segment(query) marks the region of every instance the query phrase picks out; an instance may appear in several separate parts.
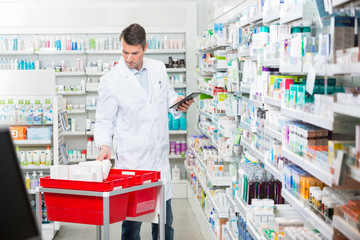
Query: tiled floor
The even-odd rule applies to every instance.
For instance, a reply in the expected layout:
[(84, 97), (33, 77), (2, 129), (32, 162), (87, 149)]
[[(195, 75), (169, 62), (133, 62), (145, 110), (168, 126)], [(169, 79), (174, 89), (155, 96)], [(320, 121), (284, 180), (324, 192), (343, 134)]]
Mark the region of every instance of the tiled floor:
[[(175, 240), (204, 240), (204, 239), (200, 231), (199, 226), (188, 202), (187, 199), (172, 199), (172, 205), (174, 217), (173, 227), (175, 231)], [(56, 235), (54, 240), (89, 240), (96, 239), (95, 235), (96, 231), (95, 226), (86, 225), (78, 224), (73, 224), (63, 223), (60, 229)], [(141, 230), (141, 240), (151, 240), (151, 223), (143, 223)], [(111, 239), (115, 239), (120, 240), (121, 228), (121, 223), (111, 224), (110, 230), (111, 234)]]

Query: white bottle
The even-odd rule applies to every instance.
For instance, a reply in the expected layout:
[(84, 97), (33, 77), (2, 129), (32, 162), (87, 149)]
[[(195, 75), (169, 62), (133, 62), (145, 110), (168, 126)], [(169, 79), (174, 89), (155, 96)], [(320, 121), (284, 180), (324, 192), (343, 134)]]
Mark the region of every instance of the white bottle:
[(93, 157), (93, 142), (91, 137), (88, 138), (87, 147), (87, 157), (89, 158)]
[(43, 172), (41, 171), (39, 171), (39, 175), (37, 183), (37, 187), (41, 186), (40, 185), (40, 179), (44, 177), (43, 174)]
[(30, 181), (30, 189), (35, 189), (37, 186), (37, 176), (35, 171), (34, 170), (31, 178)]
[(167, 36), (168, 35), (165, 36), (163, 42), (164, 40), (163, 44), (164, 42), (164, 49), (169, 49), (170, 45), (169, 47), (169, 40)]
[(180, 170), (176, 164), (173, 169), (172, 167), (172, 180), (175, 181), (180, 181)]
[(51, 150), (49, 146), (47, 146), (47, 150), (45, 152), (45, 164), (46, 166), (50, 166), (51, 164), (52, 157), (51, 156)]

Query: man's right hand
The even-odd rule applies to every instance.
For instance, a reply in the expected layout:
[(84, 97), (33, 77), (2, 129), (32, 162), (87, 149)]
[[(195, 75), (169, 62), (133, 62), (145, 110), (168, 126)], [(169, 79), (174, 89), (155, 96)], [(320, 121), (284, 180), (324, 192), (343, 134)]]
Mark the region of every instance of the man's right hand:
[(102, 161), (102, 160), (106, 159), (110, 159), (111, 153), (110, 147), (106, 145), (102, 145), (100, 149), (100, 152), (96, 160)]

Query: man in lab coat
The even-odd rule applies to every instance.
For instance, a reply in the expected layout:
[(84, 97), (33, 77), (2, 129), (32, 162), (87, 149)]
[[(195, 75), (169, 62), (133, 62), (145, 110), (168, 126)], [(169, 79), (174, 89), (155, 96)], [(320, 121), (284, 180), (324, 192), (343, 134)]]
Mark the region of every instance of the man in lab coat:
[[(165, 184), (166, 211), (166, 218), (165, 233), (166, 239), (173, 240), (174, 231), (171, 225), (173, 220), (171, 205), (172, 188), (168, 152), (169, 146), (168, 113), (170, 111), (176, 119), (181, 116), (182, 111), (186, 111), (194, 101), (188, 101), (176, 110), (169, 110), (169, 107), (184, 98), (176, 93), (170, 84), (165, 65), (160, 61), (144, 58), (144, 53), (147, 49), (145, 28), (137, 24), (132, 24), (123, 30), (120, 36), (120, 40), (122, 48), (122, 55), (117, 66), (101, 78), (99, 89), (99, 100), (96, 115), (95, 130), (94, 134), (96, 143), (100, 151), (97, 160), (109, 159), (111, 154), (110, 150), (112, 141), (116, 156), (115, 167), (123, 169), (152, 170), (161, 171), (161, 177)], [(140, 240), (140, 233), (141, 222), (124, 221), (122, 227), (122, 240)], [(152, 228), (153, 239), (157, 239), (158, 231), (158, 225), (153, 223)]]

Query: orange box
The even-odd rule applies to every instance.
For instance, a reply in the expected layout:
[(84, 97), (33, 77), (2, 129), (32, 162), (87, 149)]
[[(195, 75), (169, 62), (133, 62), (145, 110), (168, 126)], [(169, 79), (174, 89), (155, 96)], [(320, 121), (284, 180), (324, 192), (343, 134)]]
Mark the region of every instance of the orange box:
[(12, 126), (14, 127), (10, 127), (10, 131), (12, 139), (15, 140), (26, 140), (27, 138), (27, 126)]

